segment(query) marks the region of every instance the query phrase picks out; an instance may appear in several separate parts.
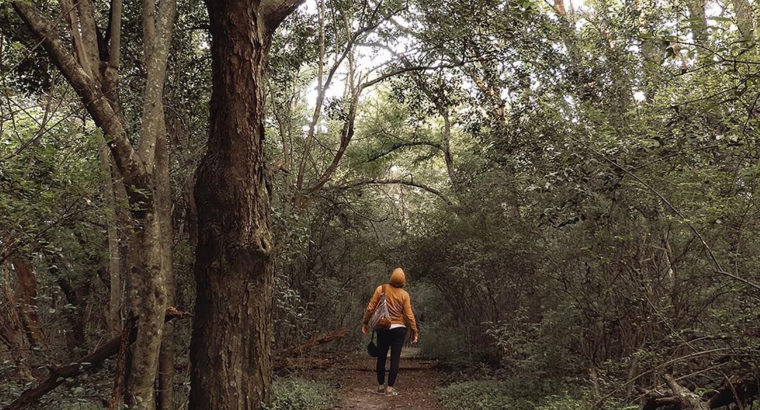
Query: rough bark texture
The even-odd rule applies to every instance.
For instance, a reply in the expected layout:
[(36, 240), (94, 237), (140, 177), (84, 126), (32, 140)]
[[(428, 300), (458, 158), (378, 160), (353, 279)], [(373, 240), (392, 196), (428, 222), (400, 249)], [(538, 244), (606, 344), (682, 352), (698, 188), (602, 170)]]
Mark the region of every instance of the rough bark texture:
[(191, 350), (192, 365), (190, 407), (196, 409), (259, 408), (261, 402), (268, 401), (272, 370), (270, 355), (272, 270), (269, 195), (265, 179), (263, 151), (263, 117), (264, 113), (263, 72), (270, 39), (268, 34), (263, 34), (261, 19), (252, 5), (236, 0), (227, 4), (208, 2), (212, 33), (213, 85), (211, 104), (211, 129), (207, 152), (198, 170), (195, 194), (198, 217), (198, 240), (195, 272), (198, 292)]
[(264, 72), (272, 33), (279, 23), (296, 8), (299, 2), (283, 1), (256, 2), (207, 0), (212, 40), (211, 48), (213, 75), (208, 149), (197, 171), (195, 195), (198, 217), (198, 237), (195, 268), (197, 295), (191, 350), (192, 363), (190, 409), (258, 409), (269, 400), (272, 371), (270, 352), (273, 274), (271, 256), (273, 239), (270, 230), (269, 193), (263, 149), (264, 127)]
[(43, 335), (42, 328), (37, 312), (36, 300), (37, 294), (36, 280), (31, 262), (24, 258), (16, 257), (12, 261), (16, 274), (16, 282), (15, 299), (16, 307), (20, 321), (27, 339), (32, 347), (41, 347), (45, 345), (45, 339)]
[(22, 300), (18, 300), (19, 295), (23, 293), (18, 289), (22, 286), (19, 279), (16, 279), (15, 290), (11, 293), (11, 263), (5, 263), (0, 266), (0, 284), (2, 284), (3, 297), (0, 303), (0, 341), (13, 353), (12, 357), (20, 377), (27, 380), (34, 380), (31, 370), (29, 360), (33, 345), (24, 327), (21, 310)]
[(160, 244), (160, 229), (157, 212), (151, 202), (147, 211), (142, 211), (137, 215), (133, 212), (135, 235), (131, 247), (131, 262), (128, 284), (128, 297), (131, 315), (136, 316), (139, 329), (131, 353), (130, 367), (127, 376), (125, 402), (131, 407), (150, 408), (154, 406), (153, 388), (158, 366), (159, 350), (162, 336), (164, 308), (166, 303)]

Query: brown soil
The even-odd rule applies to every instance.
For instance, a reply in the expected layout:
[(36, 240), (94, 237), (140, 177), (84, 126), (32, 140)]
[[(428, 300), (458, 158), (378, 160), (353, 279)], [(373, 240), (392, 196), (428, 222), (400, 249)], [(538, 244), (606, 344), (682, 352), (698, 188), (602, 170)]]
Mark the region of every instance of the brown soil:
[(441, 409), (434, 394), (434, 389), (441, 385), (442, 375), (434, 369), (435, 361), (422, 359), (415, 357), (418, 352), (415, 347), (405, 347), (402, 353), (399, 373), (394, 387), (399, 392), (398, 396), (387, 397), (376, 393), (375, 359), (365, 355), (351, 355), (342, 360), (335, 366), (338, 392), (340, 399), (339, 404), (334, 408), (345, 409), (403, 409), (426, 410)]

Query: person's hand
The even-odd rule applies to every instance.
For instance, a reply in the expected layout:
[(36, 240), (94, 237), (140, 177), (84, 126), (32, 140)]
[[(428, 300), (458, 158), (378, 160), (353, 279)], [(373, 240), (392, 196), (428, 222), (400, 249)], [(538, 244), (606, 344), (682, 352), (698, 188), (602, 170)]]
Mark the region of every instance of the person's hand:
[(412, 344), (417, 344), (418, 342), (418, 335), (415, 335), (412, 341)]
[(367, 334), (369, 330), (368, 327), (368, 325), (364, 324), (362, 326), (362, 332), (363, 334)]

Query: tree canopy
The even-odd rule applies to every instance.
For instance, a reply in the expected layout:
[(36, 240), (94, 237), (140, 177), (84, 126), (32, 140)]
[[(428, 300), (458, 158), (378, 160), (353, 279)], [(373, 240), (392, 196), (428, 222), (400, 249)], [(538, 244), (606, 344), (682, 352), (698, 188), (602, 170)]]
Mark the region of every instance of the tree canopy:
[[(466, 408), (536, 408), (747, 409), (757, 405), (760, 334), (760, 205), (753, 195), (759, 184), (760, 9), (749, 0), (590, 0), (586, 2), (521, 0), (411, 0), (205, 1), (0, 1), (0, 381), (0, 405), (20, 408), (53, 404), (178, 408), (275, 406), (289, 391), (271, 383), (294, 371), (287, 354), (322, 333), (347, 328), (345, 336), (319, 353), (331, 359), (361, 346), (360, 318), (374, 289), (399, 265), (405, 269), (420, 328), (421, 354), (436, 359), (452, 384), (437, 391), (443, 403)], [(474, 404), (480, 390), (494, 391), (493, 402)], [(65, 367), (102, 354), (99, 363)]]

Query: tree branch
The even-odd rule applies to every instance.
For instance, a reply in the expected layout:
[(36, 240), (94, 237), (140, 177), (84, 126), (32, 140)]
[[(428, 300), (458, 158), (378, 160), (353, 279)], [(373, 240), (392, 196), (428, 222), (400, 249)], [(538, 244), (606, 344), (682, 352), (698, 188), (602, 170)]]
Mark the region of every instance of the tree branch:
[(338, 150), (330, 164), (321, 175), (315, 185), (309, 189), (309, 193), (314, 193), (323, 187), (325, 183), (327, 183), (338, 166), (354, 134), (354, 127), (359, 96), (358, 91), (357, 94), (353, 96), (349, 110), (348, 117), (345, 122), (341, 135), (340, 144)]
[(443, 146), (440, 144), (428, 141), (412, 141), (410, 142), (403, 142), (395, 144), (390, 147), (386, 150), (372, 155), (367, 159), (367, 162), (372, 162), (390, 154), (395, 151), (399, 149), (407, 147), (422, 146), (429, 146), (443, 151)]
[(262, 1), (259, 7), (259, 11), (269, 33), (273, 33), (286, 17), (295, 11), (306, 0), (270, 0), (268, 1)]
[(401, 179), (370, 179), (368, 180), (363, 180), (354, 182), (344, 185), (334, 187), (334, 189), (341, 190), (346, 190), (365, 185), (388, 185), (395, 184), (416, 187), (435, 195), (445, 202), (445, 203), (450, 206), (454, 204), (443, 194), (438, 190), (423, 184), (412, 181), (408, 181)]
[[(143, 0), (143, 24), (150, 28), (144, 30), (145, 56), (147, 71), (147, 79), (142, 116), (142, 123), (138, 153), (149, 173), (152, 168), (155, 160), (156, 142), (160, 134), (165, 132), (165, 124), (163, 106), (163, 91), (166, 74), (166, 64), (176, 9), (176, 0), (162, 0), (159, 6), (159, 12), (156, 17), (152, 11), (156, 7), (153, 0)], [(145, 13), (146, 7), (151, 10)]]
[(39, 37), (51, 60), (59, 69), (80, 97), (85, 107), (95, 122), (104, 132), (110, 140), (108, 144), (113, 153), (122, 175), (134, 184), (138, 184), (145, 176), (144, 166), (127, 139), (125, 130), (118, 117), (99, 88), (98, 84), (77, 62), (58, 37), (56, 31), (48, 21), (38, 13), (34, 7), (23, 1), (15, 1), (11, 4), (17, 13), (31, 30)]
[(92, 0), (77, 0), (76, 5), (79, 16), (79, 28), (73, 26), (73, 30), (81, 29), (81, 33), (82, 47), (85, 55), (81, 56), (87, 60), (82, 62), (85, 67), (85, 71), (89, 72), (94, 79), (100, 80), (100, 71), (99, 67), (100, 61), (100, 57), (94, 12), (94, 6)]
[(369, 87), (393, 77), (404, 73), (416, 71), (426, 71), (460, 67), (463, 64), (441, 64), (443, 65), (425, 66), (406, 66), (402, 68), (380, 75), (378, 77), (361, 84), (360, 87), (361, 89)]
[[(58, 367), (49, 366), (49, 376), (36, 386), (27, 390), (19, 397), (7, 406), (4, 410), (19, 410), (28, 408), (43, 396), (70, 378), (76, 377), (92, 369), (105, 360), (114, 355), (118, 352), (121, 344), (121, 336), (119, 335), (111, 339), (97, 349), (92, 353), (85, 356), (78, 361), (70, 364)], [(165, 313), (165, 322), (177, 318), (187, 317), (191, 314), (179, 311), (172, 307), (168, 307)], [(128, 331), (130, 344), (136, 339), (138, 327), (133, 327)]]

